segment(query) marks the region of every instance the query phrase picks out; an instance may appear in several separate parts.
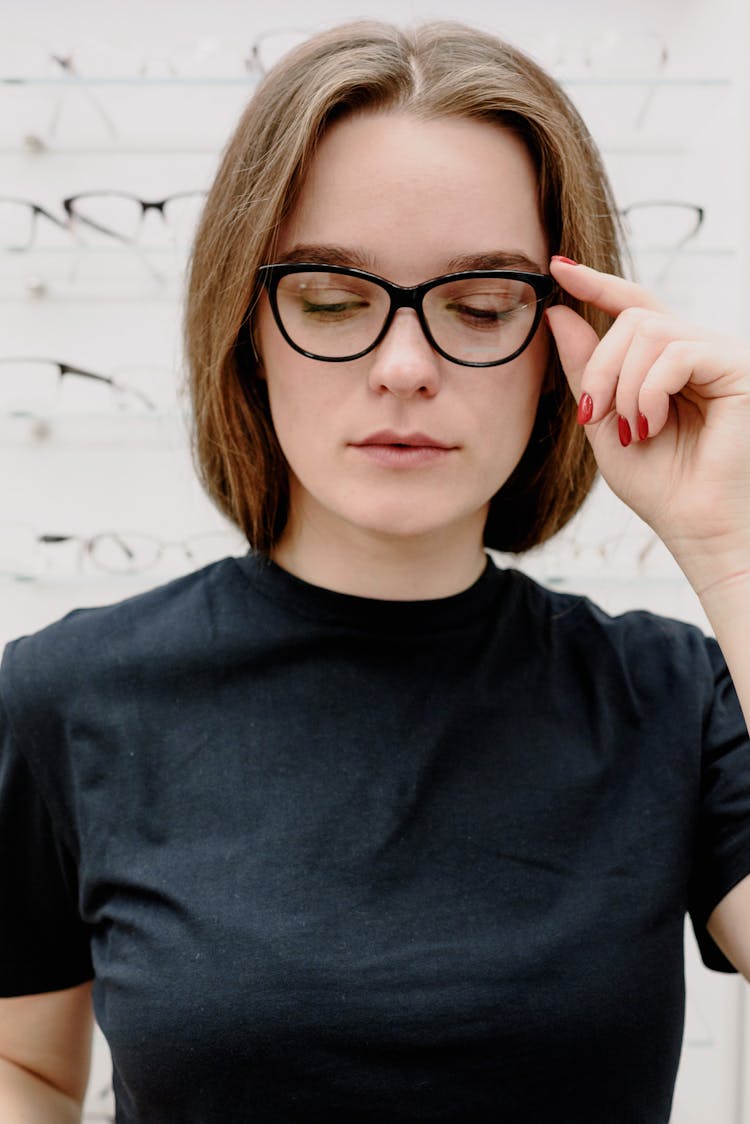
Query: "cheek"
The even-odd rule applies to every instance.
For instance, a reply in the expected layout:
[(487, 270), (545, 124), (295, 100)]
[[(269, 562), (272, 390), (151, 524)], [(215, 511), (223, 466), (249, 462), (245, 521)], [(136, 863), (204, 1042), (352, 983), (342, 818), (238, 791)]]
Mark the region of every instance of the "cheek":
[(541, 393), (546, 380), (549, 355), (549, 347), (546, 335), (539, 333), (518, 359), (504, 367), (498, 369), (501, 373), (495, 389), (494, 416), (497, 429), (503, 431), (507, 438), (515, 433), (523, 446), (530, 434), (536, 414)]

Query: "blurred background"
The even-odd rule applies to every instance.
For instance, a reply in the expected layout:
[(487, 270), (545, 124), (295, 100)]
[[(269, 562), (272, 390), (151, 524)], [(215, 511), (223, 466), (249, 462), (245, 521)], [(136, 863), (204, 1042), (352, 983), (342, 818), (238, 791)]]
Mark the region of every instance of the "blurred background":
[[(445, 0), (321, 0), (316, 6), (289, 0), (271, 6), (235, 0), (131, 0), (126, 4), (88, 0), (2, 0), (0, 60), (0, 643), (40, 627), (74, 607), (116, 601), (225, 554), (243, 552), (243, 542), (210, 505), (194, 479), (186, 433), (181, 340), (182, 288), (191, 233), (224, 145), (259, 76), (287, 49), (321, 27), (365, 15), (406, 23), (432, 18), (458, 18), (501, 35), (530, 53), (561, 81), (601, 146), (630, 239), (634, 273), (678, 313), (711, 329), (748, 339), (750, 208), (750, 14), (745, 0), (632, 0), (628, 5), (580, 0), (470, 0), (459, 7)], [(600, 484), (578, 517), (555, 541), (523, 558), (498, 558), (564, 588), (585, 591), (611, 612), (643, 606), (707, 626), (698, 604), (667, 552)], [(688, 1005), (685, 1039), (672, 1120), (676, 1124), (750, 1124), (750, 1004), (745, 984), (702, 968), (689, 927), (686, 931)], [(86, 1112), (88, 1121), (112, 1119), (108, 1055), (99, 1037)]]

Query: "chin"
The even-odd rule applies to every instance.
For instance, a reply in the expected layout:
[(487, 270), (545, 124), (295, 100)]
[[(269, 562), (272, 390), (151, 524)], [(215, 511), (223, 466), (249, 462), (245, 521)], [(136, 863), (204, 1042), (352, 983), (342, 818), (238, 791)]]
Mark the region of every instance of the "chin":
[(350, 522), (365, 531), (377, 536), (398, 541), (421, 540), (453, 534), (481, 534), (486, 516), (486, 509), (466, 511), (425, 511), (425, 504), (420, 508), (411, 505), (408, 510), (365, 514), (360, 513), (358, 517), (350, 518)]

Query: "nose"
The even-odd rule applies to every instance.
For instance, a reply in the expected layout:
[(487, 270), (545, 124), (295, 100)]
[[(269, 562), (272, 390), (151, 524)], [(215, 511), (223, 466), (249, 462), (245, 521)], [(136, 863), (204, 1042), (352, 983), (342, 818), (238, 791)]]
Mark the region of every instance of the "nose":
[(370, 387), (378, 393), (390, 393), (399, 398), (407, 398), (417, 394), (426, 397), (433, 397), (440, 387), (440, 358), (425, 337), (415, 310), (403, 308), (397, 311), (386, 335), (373, 353), (373, 359), (369, 374)]

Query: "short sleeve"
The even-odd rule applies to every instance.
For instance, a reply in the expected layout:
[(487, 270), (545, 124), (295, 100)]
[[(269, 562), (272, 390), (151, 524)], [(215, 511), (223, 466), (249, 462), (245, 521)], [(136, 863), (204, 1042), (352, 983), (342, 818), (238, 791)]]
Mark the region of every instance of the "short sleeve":
[[(77, 985), (93, 977), (87, 931), (77, 912), (77, 878), (73, 858), (55, 830), (49, 811), (11, 727), (0, 689), (0, 995), (5, 997), (53, 991)], [(0, 688), (7, 688), (7, 682), (0, 681)]]
[(707, 967), (720, 971), (735, 970), (706, 932), (705, 925), (713, 910), (730, 890), (750, 872), (750, 739), (735, 690), (718, 644), (710, 637), (706, 646), (713, 686), (704, 725), (700, 802), (695, 855), (691, 879), (689, 909), (694, 930), (703, 960)]

